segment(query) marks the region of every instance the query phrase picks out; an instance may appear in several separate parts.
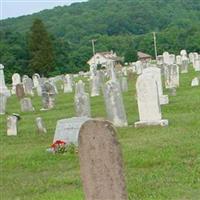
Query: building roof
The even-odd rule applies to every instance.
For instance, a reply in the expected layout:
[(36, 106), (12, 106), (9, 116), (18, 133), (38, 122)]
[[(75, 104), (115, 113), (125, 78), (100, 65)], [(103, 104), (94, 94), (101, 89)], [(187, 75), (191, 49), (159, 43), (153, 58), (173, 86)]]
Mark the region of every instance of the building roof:
[(138, 58), (140, 59), (151, 58), (152, 56), (148, 54), (138, 51), (137, 54)]

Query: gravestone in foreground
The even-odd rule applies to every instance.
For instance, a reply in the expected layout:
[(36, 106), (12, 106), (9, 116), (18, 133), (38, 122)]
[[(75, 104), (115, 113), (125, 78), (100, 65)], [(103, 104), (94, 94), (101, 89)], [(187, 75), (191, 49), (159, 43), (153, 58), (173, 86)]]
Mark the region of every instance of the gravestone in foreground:
[(79, 155), (81, 176), (86, 200), (128, 200), (123, 172), (122, 156), (119, 144), (116, 138), (116, 131), (110, 122), (106, 121), (94, 120), (87, 120), (81, 127), (79, 134)]
[(158, 90), (156, 81), (151, 75), (147, 74), (143, 74), (138, 77), (136, 84), (137, 95), (137, 99), (139, 114), (140, 121), (135, 123), (135, 127), (137, 127), (153, 125), (167, 126), (168, 124), (168, 120), (166, 120), (162, 119), (161, 109), (160, 106)]
[(23, 84), (19, 83), (21, 84), (17, 84), (16, 87), (16, 96), (19, 98), (17, 99), (21, 99), (25, 97), (25, 92), (24, 91)]

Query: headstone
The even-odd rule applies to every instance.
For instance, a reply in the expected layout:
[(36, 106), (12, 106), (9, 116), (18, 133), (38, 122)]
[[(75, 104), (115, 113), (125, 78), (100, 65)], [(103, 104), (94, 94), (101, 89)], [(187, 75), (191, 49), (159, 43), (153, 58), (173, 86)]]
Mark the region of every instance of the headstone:
[(90, 118), (84, 117), (74, 117), (72, 118), (64, 119), (57, 121), (56, 129), (55, 132), (54, 136), (53, 143), (57, 141), (57, 140), (61, 140), (67, 143), (72, 143), (76, 145), (78, 145), (78, 137), (80, 128), (83, 123), (89, 119)]
[(34, 96), (33, 87), (33, 83), (32, 79), (28, 77), (29, 78), (25, 78), (23, 83), (24, 85), (24, 91), (26, 95), (29, 95)]
[(182, 64), (180, 70), (181, 68), (181, 73), (188, 73), (189, 61), (189, 59), (185, 56), (183, 56), (182, 59)]
[(6, 106), (7, 100), (7, 96), (3, 95), (5, 94), (0, 94), (0, 115), (4, 115), (6, 112)]
[(183, 56), (187, 56), (187, 51), (183, 49), (183, 50), (180, 51), (180, 55)]
[(31, 99), (29, 98), (22, 98), (20, 101), (21, 107), (21, 111), (24, 112), (31, 112), (35, 110), (32, 105)]
[(47, 133), (47, 131), (45, 127), (44, 123), (41, 117), (37, 117), (36, 120), (36, 125), (38, 133)]
[(64, 93), (69, 93), (73, 92), (73, 86), (72, 79), (71, 75), (67, 74), (64, 79)]
[(123, 166), (122, 155), (121, 151), (120, 146), (116, 138), (116, 131), (110, 122), (97, 120), (89, 120), (84, 123), (81, 127), (79, 135), (79, 151), (80, 169), (84, 192), (86, 200), (128, 200), (128, 196), (126, 191), (126, 187), (125, 180), (123, 172)]
[(96, 75), (95, 75), (91, 77), (91, 97), (98, 96), (100, 95), (100, 90), (99, 77)]
[(154, 125), (167, 126), (168, 124), (168, 120), (163, 120), (162, 117), (159, 99), (159, 95), (156, 81), (151, 75), (147, 74), (143, 74), (138, 77), (136, 84), (138, 106), (139, 116), (140, 121), (139, 121), (135, 123), (135, 127), (145, 126)]
[(158, 87), (158, 91), (160, 103), (162, 105), (168, 104), (169, 103), (169, 99), (167, 95), (163, 95), (163, 90), (161, 76), (161, 69), (160, 69), (156, 67), (149, 67), (145, 69), (144, 68), (143, 73), (148, 74), (150, 74), (156, 81)]
[(46, 110), (54, 108), (55, 104), (55, 98), (56, 94), (54, 86), (52, 86), (47, 80), (42, 87), (42, 98), (43, 108), (40, 110)]
[(25, 94), (23, 84), (19, 83), (21, 84), (17, 84), (16, 87), (16, 96), (19, 98), (17, 99), (21, 99), (25, 97)]
[(198, 82), (200, 82), (198, 78), (199, 77), (196, 77), (192, 80), (191, 85), (192, 87), (197, 86), (199, 86), (200, 83)]
[(0, 94), (2, 94), (8, 97), (11, 95), (10, 92), (6, 86), (5, 81), (4, 73), (3, 69), (4, 71), (4, 67), (1, 63), (0, 66)]
[(120, 81), (121, 85), (121, 91), (123, 92), (127, 92), (128, 90), (128, 84), (127, 77), (123, 77), (125, 76), (121, 77), (121, 83)]
[(10, 115), (12, 116), (8, 116), (7, 119), (7, 135), (10, 136), (16, 136), (17, 134), (17, 127), (18, 117), (14, 115)]
[(115, 126), (120, 127), (126, 126), (128, 125), (127, 122), (126, 114), (123, 102), (120, 86), (117, 82), (113, 82), (112, 79), (105, 84), (104, 93), (104, 99), (106, 107), (107, 114), (108, 118)]
[(32, 77), (34, 88), (36, 88), (41, 84), (39, 83), (40, 75), (36, 73), (35, 73)]
[(142, 74), (143, 68), (143, 66), (141, 61), (138, 61), (135, 63), (136, 67), (136, 74), (139, 74), (137, 75)]
[(21, 78), (19, 74), (18, 73), (14, 73), (12, 76), (12, 94), (16, 94), (16, 85), (21, 83)]
[(200, 55), (197, 54), (199, 53), (194, 53), (194, 59), (193, 66), (195, 70), (196, 71), (200, 71)]
[(176, 64), (180, 66), (182, 65), (182, 59), (180, 55), (177, 55), (176, 58)]
[(169, 65), (170, 63), (170, 56), (169, 58), (170, 54), (168, 52), (164, 52), (163, 55), (163, 60), (164, 64), (165, 64)]
[(76, 84), (75, 99), (74, 98), (75, 104), (76, 116), (79, 117), (85, 116), (90, 117), (91, 115), (90, 103), (89, 94), (85, 92), (85, 88), (84, 90), (85, 84), (81, 81), (83, 80), (78, 80), (80, 81)]
[(175, 88), (179, 87), (179, 66), (175, 64), (171, 65), (166, 65), (164, 69), (165, 85), (166, 88)]

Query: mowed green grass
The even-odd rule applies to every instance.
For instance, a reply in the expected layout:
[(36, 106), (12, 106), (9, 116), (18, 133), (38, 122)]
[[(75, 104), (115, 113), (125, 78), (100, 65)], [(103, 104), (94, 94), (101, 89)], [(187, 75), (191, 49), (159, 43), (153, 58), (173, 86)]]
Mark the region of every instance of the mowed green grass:
[[(166, 199), (173, 200), (196, 200), (200, 199), (200, 87), (190, 87), (192, 78), (200, 75), (191, 68), (189, 74), (180, 74), (180, 88), (177, 89), (177, 96), (169, 97), (170, 103), (162, 107), (163, 118), (169, 120), (169, 126), (164, 128), (158, 127), (148, 127), (137, 129), (131, 126), (138, 120), (137, 104), (135, 98), (135, 86), (136, 76), (134, 75), (129, 77), (129, 92), (123, 94), (125, 106), (128, 118), (129, 127), (125, 128), (118, 128), (117, 136), (120, 143), (123, 154), (124, 168), (129, 199), (140, 200), (162, 200)], [(0, 173), (1, 185), (1, 200), (82, 200), (84, 197), (80, 175), (78, 155), (69, 154), (61, 155), (53, 155), (46, 152), (46, 149), (50, 146), (52, 142), (57, 120), (75, 116), (74, 106), (73, 102), (74, 94), (64, 94), (60, 92), (57, 97), (55, 109), (46, 112), (40, 111), (41, 105), (41, 101), (39, 97), (31, 98), (36, 111), (32, 113), (21, 113), (19, 103), (16, 97), (12, 96), (8, 101), (7, 114), (0, 117), (1, 161)], [(22, 119), (18, 125), (19, 130), (17, 137), (10, 137), (6, 136), (6, 116), (12, 113), (20, 113)], [(103, 96), (91, 98), (91, 108), (93, 117), (106, 117), (106, 113), (103, 98)], [(35, 124), (35, 117), (42, 116), (48, 130), (48, 133), (44, 135), (38, 135)], [(163, 93), (168, 94), (167, 89)]]

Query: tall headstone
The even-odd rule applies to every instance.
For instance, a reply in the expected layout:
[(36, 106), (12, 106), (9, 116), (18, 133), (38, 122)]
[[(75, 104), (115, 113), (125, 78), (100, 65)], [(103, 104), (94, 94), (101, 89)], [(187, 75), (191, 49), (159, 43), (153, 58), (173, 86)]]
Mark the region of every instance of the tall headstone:
[(193, 66), (195, 70), (196, 71), (200, 71), (200, 55), (197, 54), (199, 53), (194, 53), (193, 56), (194, 54), (194, 59)]
[(40, 83), (39, 84), (40, 75), (36, 73), (32, 76), (32, 77), (34, 88), (37, 88), (38, 87)]
[(181, 73), (188, 73), (189, 61), (189, 60), (186, 56), (182, 56), (182, 64), (180, 70), (181, 68)]
[(79, 151), (80, 169), (84, 192), (86, 200), (128, 200), (128, 196), (126, 191), (126, 187), (125, 180), (123, 172), (123, 166), (122, 155), (121, 151), (120, 146), (116, 138), (116, 131), (110, 122), (106, 121), (94, 120), (89, 120), (84, 123), (81, 127), (79, 135)]
[(164, 64), (165, 64), (169, 65), (170, 63), (170, 54), (168, 52), (164, 52), (163, 55), (163, 60)]
[(18, 73), (14, 73), (12, 76), (12, 94), (16, 94), (16, 85), (21, 83), (21, 78), (19, 74)]
[(161, 69), (160, 69), (156, 67), (149, 67), (143, 70), (143, 72), (144, 74), (148, 74), (152, 76), (156, 81), (158, 87), (158, 91), (160, 103), (162, 105), (167, 104), (169, 103), (169, 99), (167, 95), (163, 95), (163, 90), (161, 76)]
[(142, 74), (143, 68), (142, 62), (141, 61), (137, 61), (135, 64), (136, 68), (136, 74), (139, 74), (137, 75)]
[(72, 76), (68, 74), (64, 77), (64, 93), (69, 93), (73, 92), (73, 87)]
[(23, 83), (24, 85), (24, 91), (26, 95), (29, 95), (34, 96), (33, 87), (33, 83), (32, 79), (28, 77), (29, 78), (25, 78)]
[(100, 95), (100, 89), (99, 78), (97, 74), (91, 77), (91, 97), (98, 96)]
[(29, 98), (22, 98), (20, 101), (21, 107), (21, 111), (24, 112), (33, 112), (35, 110), (33, 106), (32, 105), (31, 99)]
[(43, 106), (42, 110), (46, 110), (54, 108), (55, 104), (55, 98), (56, 94), (54, 86), (52, 85), (47, 81), (46, 81), (42, 87), (42, 100)]
[(115, 126), (120, 127), (126, 126), (128, 125), (127, 122), (126, 114), (123, 102), (120, 86), (117, 82), (113, 82), (112, 79), (105, 84), (104, 93), (104, 99), (106, 107), (107, 115), (108, 118)]
[(0, 66), (0, 94), (2, 94), (8, 97), (11, 95), (10, 92), (6, 86), (5, 81), (4, 73), (3, 69), (4, 71), (4, 67), (1, 63)]
[(6, 112), (6, 106), (7, 100), (7, 96), (3, 95), (5, 94), (0, 94), (0, 115), (4, 115)]
[(14, 115), (10, 115), (12, 116), (8, 116), (7, 119), (7, 135), (10, 136), (16, 136), (17, 134), (17, 127), (18, 117)]
[(125, 76), (121, 77), (121, 83), (120, 81), (121, 85), (121, 91), (123, 92), (127, 92), (128, 90), (128, 84), (127, 77), (123, 77)]
[(76, 116), (78, 117), (85, 116), (90, 117), (91, 115), (90, 103), (89, 94), (85, 92), (85, 88), (84, 90), (85, 84), (81, 81), (83, 80), (79, 80), (79, 81), (76, 85), (75, 96), (74, 100), (75, 102), (75, 106)]
[(143, 74), (138, 77), (136, 84), (137, 95), (137, 99), (139, 116), (140, 121), (139, 121), (135, 123), (135, 127), (146, 126), (153, 125), (157, 125), (164, 126), (168, 125), (168, 120), (163, 120), (162, 117), (159, 99), (159, 96), (158, 89), (156, 81), (151, 75), (147, 74)]
[(175, 64), (171, 65), (166, 65), (164, 69), (165, 85), (166, 88), (175, 88), (179, 87), (179, 66)]

